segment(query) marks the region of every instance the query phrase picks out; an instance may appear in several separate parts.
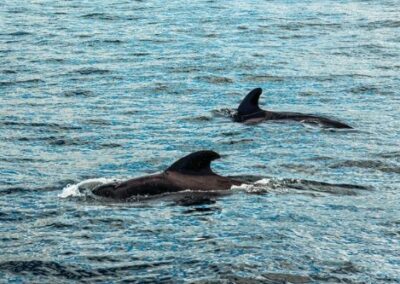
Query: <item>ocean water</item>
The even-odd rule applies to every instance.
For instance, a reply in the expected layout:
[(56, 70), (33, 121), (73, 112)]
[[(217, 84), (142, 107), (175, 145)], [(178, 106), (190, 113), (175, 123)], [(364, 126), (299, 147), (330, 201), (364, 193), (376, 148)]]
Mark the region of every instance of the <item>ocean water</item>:
[[(244, 283), (400, 283), (400, 278), (400, 110), (400, 7), (397, 0), (215, 1), (139, 1), (117, 0), (25, 1), (1, 0), (0, 9), (0, 282), (51, 283), (81, 282)], [(186, 193), (127, 203), (97, 201), (84, 193), (97, 184), (161, 171), (182, 156), (200, 149), (215, 150), (223, 156), (211, 165), (218, 174), (241, 178), (247, 182), (224, 196), (209, 194), (192, 198)], [(335, 131), (293, 122), (267, 122), (255, 125), (233, 124), (229, 115), (251, 88), (262, 87), (264, 91), (260, 101), (264, 109), (322, 114), (350, 124), (355, 130)]]

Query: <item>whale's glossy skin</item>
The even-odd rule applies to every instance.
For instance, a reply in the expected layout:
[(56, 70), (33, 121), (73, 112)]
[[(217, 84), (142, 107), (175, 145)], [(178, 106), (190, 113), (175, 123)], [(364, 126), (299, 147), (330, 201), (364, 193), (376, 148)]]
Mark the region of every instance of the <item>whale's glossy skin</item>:
[(271, 120), (290, 120), (308, 123), (318, 124), (323, 127), (332, 128), (351, 129), (352, 127), (344, 123), (324, 117), (311, 114), (306, 114), (294, 112), (276, 112), (264, 110), (260, 109), (258, 105), (259, 98), (262, 92), (262, 88), (256, 88), (251, 91), (243, 100), (239, 106), (237, 112), (233, 117), (234, 122), (249, 123), (257, 123), (262, 121)]
[(240, 185), (241, 182), (217, 175), (210, 169), (210, 162), (221, 157), (213, 151), (199, 151), (184, 157), (176, 162), (170, 167), (162, 173), (141, 177), (135, 178), (119, 183), (112, 183), (99, 186), (93, 190), (93, 194), (108, 198), (123, 200), (136, 196), (148, 196), (183, 191), (189, 189), (193, 191), (212, 191), (229, 190), (234, 185)]

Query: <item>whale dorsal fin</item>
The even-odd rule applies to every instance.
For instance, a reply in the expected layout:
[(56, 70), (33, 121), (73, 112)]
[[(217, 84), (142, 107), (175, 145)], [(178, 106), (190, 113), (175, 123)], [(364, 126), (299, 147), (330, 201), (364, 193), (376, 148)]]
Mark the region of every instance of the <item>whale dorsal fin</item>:
[(261, 110), (258, 105), (259, 98), (262, 93), (262, 89), (260, 88), (255, 88), (247, 94), (247, 95), (242, 101), (238, 108), (238, 114), (241, 115), (247, 115), (253, 113), (255, 113), (261, 111)]
[(220, 158), (219, 154), (213, 151), (199, 151), (190, 154), (180, 159), (171, 165), (166, 171), (170, 171), (188, 174), (201, 174), (205, 175), (214, 174), (210, 167), (211, 162), (216, 159)]

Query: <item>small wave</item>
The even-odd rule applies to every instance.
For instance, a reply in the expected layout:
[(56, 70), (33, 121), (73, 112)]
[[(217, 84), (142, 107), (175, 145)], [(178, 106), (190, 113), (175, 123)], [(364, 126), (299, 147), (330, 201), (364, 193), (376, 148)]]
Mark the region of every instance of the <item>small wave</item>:
[(139, 57), (151, 55), (150, 54), (149, 52), (136, 52), (131, 54), (134, 56)]
[(119, 148), (124, 147), (120, 144), (116, 143), (104, 143), (99, 145), (103, 148)]
[(210, 83), (217, 84), (223, 84), (232, 83), (234, 82), (233, 79), (227, 77), (209, 76), (202, 76), (204, 77), (199, 77), (199, 79), (204, 80)]
[(12, 36), (20, 36), (31, 35), (31, 33), (23, 31), (17, 31), (19, 32), (15, 32), (7, 34), (7, 35)]
[(350, 92), (355, 94), (372, 93), (377, 94), (375, 93), (380, 93), (379, 89), (377, 87), (369, 85), (361, 85), (363, 86), (354, 87), (350, 89)]
[(353, 167), (366, 169), (377, 170), (381, 172), (390, 173), (400, 173), (400, 167), (397, 165), (393, 164), (389, 164), (385, 162), (377, 160), (348, 160), (340, 162), (330, 165), (330, 168), (343, 168), (347, 167), (351, 168)]
[(107, 39), (109, 40), (105, 40), (102, 42), (106, 43), (119, 44), (124, 42), (122, 40), (114, 39)]
[(189, 117), (181, 119), (184, 121), (204, 122), (213, 120), (212, 119), (212, 117), (206, 116), (197, 116), (193, 117)]
[(227, 117), (232, 118), (237, 111), (236, 109), (222, 108), (224, 109), (213, 110), (212, 112), (214, 116), (219, 117)]
[(67, 97), (73, 97), (77, 96), (80, 97), (84, 97), (93, 96), (93, 92), (88, 90), (70, 90), (72, 91), (67, 91), (63, 92), (63, 95)]
[(371, 188), (365, 186), (350, 184), (335, 184), (316, 181), (297, 179), (281, 179), (263, 178), (259, 180), (251, 183), (245, 183), (239, 186), (232, 186), (231, 190), (235, 190), (244, 191), (250, 193), (265, 193), (270, 192), (285, 193), (289, 193), (294, 191), (313, 192), (334, 194), (341, 195), (356, 195), (358, 190), (371, 190)]
[(400, 26), (400, 21), (398, 20), (386, 20), (382, 21), (376, 21), (367, 23), (363, 23), (359, 25), (361, 28), (365, 28), (369, 30), (379, 29), (384, 28), (399, 28)]
[(249, 75), (244, 78), (245, 81), (254, 82), (281, 82), (285, 80), (285, 78), (280, 76), (268, 75)]
[(76, 130), (81, 129), (81, 127), (75, 126), (62, 125), (60, 124), (54, 123), (34, 122), (27, 122), (9, 121), (0, 121), (0, 127), (1, 125), (8, 126), (13, 126), (32, 127), (36, 127), (41, 128), (39, 127), (50, 128), (60, 130)]
[(393, 151), (391, 152), (386, 152), (378, 154), (377, 155), (384, 158), (400, 158), (400, 151)]
[(236, 140), (224, 141), (220, 143), (222, 144), (229, 145), (240, 144), (249, 143), (254, 141), (254, 139), (238, 139), (240, 140)]
[(87, 68), (81, 68), (77, 70), (73, 71), (73, 73), (77, 73), (81, 75), (85, 75), (100, 74), (105, 74), (110, 72), (110, 70), (106, 69), (102, 69), (90, 67), (85, 67)]
[(115, 16), (106, 14), (104, 13), (91, 13), (83, 15), (82, 14), (81, 18), (88, 19), (106, 20), (115, 20), (116, 18)]
[(60, 139), (53, 139), (49, 140), (48, 144), (55, 146), (64, 146), (81, 145), (85, 145), (90, 143), (87, 141), (82, 140), (78, 138), (62, 138)]
[(0, 82), (0, 86), (7, 86), (19, 84), (37, 84), (46, 82), (40, 79), (27, 79), (27, 80), (9, 81), (4, 81)]
[(1, 73), (6, 74), (16, 74), (17, 72), (18, 71), (7, 69), (1, 71), (3, 72)]
[(96, 187), (100, 185), (117, 181), (117, 179), (103, 178), (95, 178), (91, 179), (88, 179), (80, 182), (76, 184), (69, 184), (63, 188), (62, 192), (57, 196), (61, 198), (76, 197), (81, 197), (85, 196), (90, 195), (92, 190)]

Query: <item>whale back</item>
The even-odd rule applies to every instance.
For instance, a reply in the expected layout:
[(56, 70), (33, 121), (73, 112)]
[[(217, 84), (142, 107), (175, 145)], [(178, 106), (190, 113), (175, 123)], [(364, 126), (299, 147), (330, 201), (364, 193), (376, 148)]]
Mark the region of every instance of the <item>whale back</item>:
[(171, 165), (166, 171), (177, 172), (182, 174), (199, 175), (215, 175), (210, 166), (212, 161), (221, 158), (219, 154), (213, 151), (199, 151), (190, 154), (180, 159)]
[(262, 89), (260, 88), (255, 88), (247, 94), (247, 95), (242, 101), (237, 110), (238, 111), (238, 115), (246, 115), (259, 112), (261, 111), (258, 104), (260, 95), (262, 94)]

